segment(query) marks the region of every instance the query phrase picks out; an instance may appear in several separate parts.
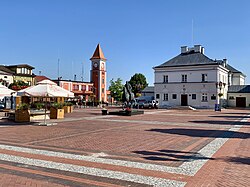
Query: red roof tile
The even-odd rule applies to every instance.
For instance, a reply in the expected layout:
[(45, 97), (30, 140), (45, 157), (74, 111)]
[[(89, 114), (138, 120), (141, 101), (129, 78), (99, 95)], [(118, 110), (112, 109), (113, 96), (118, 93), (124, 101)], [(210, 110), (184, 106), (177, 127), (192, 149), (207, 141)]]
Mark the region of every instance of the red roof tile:
[(105, 58), (101, 48), (100, 45), (101, 44), (98, 44), (95, 51), (93, 55), (90, 59), (90, 60), (95, 59), (99, 59), (106, 60), (106, 58)]

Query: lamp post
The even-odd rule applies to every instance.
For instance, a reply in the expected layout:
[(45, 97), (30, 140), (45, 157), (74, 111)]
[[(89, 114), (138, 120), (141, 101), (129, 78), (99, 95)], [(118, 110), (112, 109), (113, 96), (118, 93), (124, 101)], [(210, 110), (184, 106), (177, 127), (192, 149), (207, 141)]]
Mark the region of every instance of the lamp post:
[[(221, 102), (220, 104), (221, 96), (224, 94), (220, 91), (222, 90), (222, 86), (226, 87), (224, 86), (227, 84), (223, 83), (222, 82), (221, 80), (220, 82), (216, 82), (216, 88), (218, 89), (219, 87), (219, 91), (220, 90), (218, 94), (219, 98), (217, 103), (215, 104), (217, 104), (217, 108), (214, 110), (218, 111), (221, 111)], [(217, 93), (217, 90), (216, 91)]]
[(96, 89), (93, 85), (92, 90), (93, 93), (92, 97), (93, 95), (92, 100), (93, 105), (94, 107), (95, 96), (96, 98), (95, 91), (96, 93)]

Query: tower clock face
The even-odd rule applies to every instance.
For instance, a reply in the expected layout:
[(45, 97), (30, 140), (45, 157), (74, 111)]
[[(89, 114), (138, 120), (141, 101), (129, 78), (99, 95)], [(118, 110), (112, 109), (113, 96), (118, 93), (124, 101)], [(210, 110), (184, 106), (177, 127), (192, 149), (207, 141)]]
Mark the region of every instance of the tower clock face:
[(95, 63), (93, 65), (96, 69), (98, 65), (99, 64)]

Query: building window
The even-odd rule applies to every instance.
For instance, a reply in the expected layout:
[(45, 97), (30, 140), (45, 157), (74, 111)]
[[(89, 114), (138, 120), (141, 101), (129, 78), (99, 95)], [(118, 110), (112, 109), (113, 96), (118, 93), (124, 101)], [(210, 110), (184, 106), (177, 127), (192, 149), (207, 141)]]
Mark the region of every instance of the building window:
[(21, 74), (25, 74), (25, 68), (21, 68)]
[(104, 79), (102, 79), (102, 84), (104, 84)]
[(207, 74), (202, 74), (202, 82), (207, 82)]
[(185, 74), (186, 75), (182, 75), (182, 82), (187, 82), (187, 75)]
[(86, 89), (86, 85), (82, 85), (82, 91), (85, 91)]
[(207, 98), (207, 93), (202, 93), (202, 102), (207, 102), (208, 101)]
[(216, 96), (214, 94), (211, 96), (211, 100), (216, 100)]
[(75, 91), (79, 91), (79, 85), (74, 84), (73, 87), (74, 92)]
[(168, 101), (168, 94), (164, 94), (164, 98), (163, 99), (164, 101)]
[(102, 93), (104, 93), (104, 88), (102, 88)]
[(172, 94), (172, 99), (177, 99), (177, 94)]
[(229, 96), (229, 100), (234, 100), (235, 99), (234, 96)]
[(156, 94), (156, 99), (160, 99), (160, 94)]
[(168, 83), (168, 75), (164, 75), (163, 77), (163, 81), (164, 83)]
[(196, 100), (196, 94), (192, 94), (192, 99), (195, 100)]

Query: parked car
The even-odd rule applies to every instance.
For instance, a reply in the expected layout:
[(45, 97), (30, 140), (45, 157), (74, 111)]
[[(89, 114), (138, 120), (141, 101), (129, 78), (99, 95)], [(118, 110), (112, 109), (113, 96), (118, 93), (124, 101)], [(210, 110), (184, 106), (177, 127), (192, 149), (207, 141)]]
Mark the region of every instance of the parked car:
[(143, 107), (146, 108), (158, 108), (159, 103), (157, 103), (159, 102), (155, 100), (152, 100), (144, 102)]
[(0, 103), (0, 110), (5, 109), (5, 104), (1, 102)]
[(141, 99), (137, 99), (137, 108), (158, 108), (159, 104), (159, 102), (155, 100), (151, 100)]

